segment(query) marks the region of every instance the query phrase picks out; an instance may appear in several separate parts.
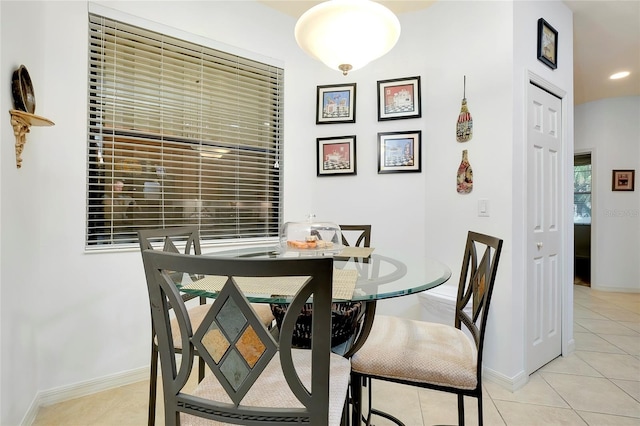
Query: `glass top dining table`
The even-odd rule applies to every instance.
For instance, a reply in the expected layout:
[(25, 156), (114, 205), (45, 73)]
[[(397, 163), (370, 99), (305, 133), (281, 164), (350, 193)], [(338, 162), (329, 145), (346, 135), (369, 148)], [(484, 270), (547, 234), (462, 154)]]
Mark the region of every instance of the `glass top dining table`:
[[(385, 299), (409, 295), (431, 289), (447, 282), (451, 275), (451, 270), (447, 265), (436, 259), (428, 258), (423, 258), (418, 262), (408, 265), (400, 259), (375, 252), (365, 257), (342, 257), (339, 253), (331, 254), (334, 258), (334, 268), (339, 269), (350, 269), (357, 270), (358, 274), (353, 294), (350, 299), (335, 299), (335, 301), (369, 301)], [(251, 258), (279, 258), (286, 257), (290, 258), (323, 255), (316, 253), (309, 254), (280, 250), (278, 245), (272, 246), (261, 246), (240, 248), (204, 253), (206, 255), (218, 257)], [(266, 294), (245, 294), (250, 301), (256, 303), (286, 303), (290, 301), (282, 296)], [(180, 289), (185, 292), (215, 298), (217, 293), (194, 289)]]
[[(328, 255), (334, 256), (334, 269), (357, 270), (357, 277), (352, 296), (348, 298), (334, 298), (334, 302), (359, 301), (363, 302), (363, 319), (361, 328), (349, 345), (339, 351), (345, 356), (350, 356), (358, 350), (367, 338), (373, 323), (377, 301), (419, 293), (436, 287), (448, 281), (451, 276), (451, 269), (439, 260), (431, 258), (422, 258), (412, 263), (405, 263), (400, 259), (377, 252), (377, 248), (367, 256), (342, 256), (338, 253), (305, 253), (283, 250), (278, 245), (249, 247), (202, 253), (206, 255), (218, 257), (249, 258), (289, 258)], [(244, 294), (251, 303), (289, 303), (291, 296), (274, 295), (266, 292), (262, 293)], [(217, 292), (183, 287), (179, 289), (186, 293), (213, 298), (217, 297)]]

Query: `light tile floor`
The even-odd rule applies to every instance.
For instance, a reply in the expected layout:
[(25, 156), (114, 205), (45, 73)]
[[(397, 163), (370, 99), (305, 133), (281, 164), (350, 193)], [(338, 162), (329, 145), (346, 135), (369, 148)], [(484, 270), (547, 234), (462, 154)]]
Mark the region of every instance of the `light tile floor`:
[[(484, 382), (484, 421), (486, 425), (530, 426), (535, 425), (559, 425), (640, 426), (640, 294), (600, 292), (581, 286), (574, 286), (574, 315), (576, 350), (571, 356), (557, 358), (533, 374), (527, 384), (514, 393), (488, 381)], [(148, 381), (144, 381), (119, 388), (41, 408), (35, 421), (35, 426), (56, 425), (145, 425), (147, 420)], [(457, 424), (457, 404), (455, 395), (380, 382), (374, 382), (374, 403), (376, 407), (398, 416), (408, 426)], [(468, 399), (465, 404), (467, 425), (477, 425), (476, 400)], [(375, 426), (384, 426), (392, 423), (382, 418), (374, 418)], [(156, 424), (164, 423), (160, 402)]]

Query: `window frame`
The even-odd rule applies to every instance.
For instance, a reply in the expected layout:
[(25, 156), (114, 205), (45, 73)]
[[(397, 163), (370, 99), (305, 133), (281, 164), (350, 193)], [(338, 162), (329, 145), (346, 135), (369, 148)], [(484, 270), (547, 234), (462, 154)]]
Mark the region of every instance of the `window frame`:
[[(269, 202), (269, 211), (259, 213), (265, 222), (264, 231), (244, 232), (247, 223), (238, 215), (233, 218), (236, 230), (224, 233), (219, 237), (205, 230), (201, 233), (203, 242), (224, 245), (232, 243), (249, 243), (277, 241), (283, 215), (283, 181), (284, 173), (282, 169), (284, 92), (284, 69), (279, 61), (235, 48), (201, 37), (95, 5), (90, 6), (88, 22), (91, 28), (92, 15), (97, 15), (103, 19), (117, 21), (127, 26), (139, 27), (141, 31), (158, 33), (160, 36), (178, 39), (182, 43), (198, 45), (207, 52), (218, 51), (225, 55), (235, 55), (239, 57), (239, 62), (250, 61), (260, 62), (271, 69), (276, 69), (277, 85), (271, 85), (271, 89), (276, 95), (276, 99), (269, 108), (269, 112), (273, 117), (271, 133), (265, 137), (268, 151), (260, 152), (260, 148), (251, 148), (249, 142), (242, 141), (231, 147), (239, 160), (235, 167), (240, 175), (253, 177), (258, 176), (266, 169), (269, 173), (265, 180), (253, 179), (255, 188), (263, 188), (269, 195), (274, 194), (273, 203)], [(95, 126), (103, 127), (104, 121), (97, 123), (91, 116), (96, 114), (91, 104), (92, 84), (91, 49), (91, 30), (89, 30), (89, 48), (88, 92), (87, 181), (86, 197), (87, 203), (85, 230), (85, 250), (97, 250), (137, 247), (137, 237), (119, 240), (114, 237), (113, 230), (110, 238), (102, 239), (91, 234), (93, 219), (97, 224), (101, 218), (106, 223), (106, 207), (101, 214), (100, 209), (107, 203), (99, 198), (115, 199), (111, 192), (112, 184), (117, 178), (113, 172), (108, 176), (96, 174), (97, 167), (92, 162), (100, 160), (97, 151), (103, 149), (105, 144), (104, 139), (96, 139)], [(187, 138), (179, 136), (171, 137), (163, 136), (162, 144), (186, 144), (192, 148), (200, 145), (198, 157), (201, 164), (208, 150), (231, 149), (222, 141), (209, 140), (203, 141), (202, 137)], [(115, 140), (125, 140), (129, 138), (140, 140), (140, 132), (123, 129), (115, 131), (111, 134)], [(159, 227), (193, 224), (188, 221), (167, 223), (164, 217), (165, 200), (163, 195), (163, 219)], [(249, 162), (243, 161), (250, 156), (260, 159), (256, 171), (247, 171)], [(148, 131), (143, 138), (147, 143), (158, 134)], [(138, 229), (146, 227), (138, 224), (130, 229), (132, 235)], [(199, 168), (199, 183), (203, 177), (203, 170)], [(241, 204), (240, 197), (236, 194), (236, 205)], [(203, 226), (199, 218), (196, 225)]]
[[(574, 225), (591, 225), (592, 217), (592, 180), (593, 170), (590, 155), (576, 155), (574, 161), (574, 168), (573, 166), (574, 174)], [(576, 218), (581, 217), (587, 217), (585, 216), (578, 216), (578, 212), (575, 210), (577, 205), (576, 202), (576, 196), (580, 195), (587, 196), (588, 200), (583, 201), (590, 203), (588, 219), (587, 221), (580, 221), (576, 222)], [(583, 166), (589, 166), (589, 177), (588, 190), (577, 190), (576, 188), (577, 182), (576, 175), (582, 171), (577, 169)]]

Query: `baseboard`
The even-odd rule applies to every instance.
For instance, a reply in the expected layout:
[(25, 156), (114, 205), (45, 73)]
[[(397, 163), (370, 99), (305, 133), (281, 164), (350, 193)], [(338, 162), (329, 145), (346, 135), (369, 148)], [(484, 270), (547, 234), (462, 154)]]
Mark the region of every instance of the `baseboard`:
[(483, 366), (482, 375), (484, 381), (490, 381), (499, 385), (512, 392), (513, 392), (523, 387), (529, 381), (529, 377), (523, 370), (519, 373), (512, 377), (506, 376), (496, 371)]
[(640, 293), (640, 288), (618, 287), (599, 286), (595, 284), (592, 282), (590, 287), (593, 291), (594, 290), (605, 292), (628, 293)]
[(568, 356), (574, 353), (576, 349), (576, 343), (574, 338), (572, 338), (567, 341), (565, 346), (562, 348), (567, 348), (563, 350), (562, 356)]
[(49, 390), (38, 392), (31, 406), (23, 418), (21, 425), (30, 425), (34, 422), (40, 407), (48, 406), (54, 404), (96, 393), (149, 379), (149, 367), (145, 366), (137, 369), (126, 371), (76, 384), (61, 387)]
[(40, 406), (37, 403), (37, 397), (32, 401), (31, 405), (25, 414), (25, 415), (20, 423), (20, 426), (29, 426), (33, 424), (34, 423)]

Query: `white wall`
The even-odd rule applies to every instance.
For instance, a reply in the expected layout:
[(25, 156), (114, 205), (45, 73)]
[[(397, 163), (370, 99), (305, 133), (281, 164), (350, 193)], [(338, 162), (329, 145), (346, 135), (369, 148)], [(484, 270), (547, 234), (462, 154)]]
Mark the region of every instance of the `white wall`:
[[(575, 152), (592, 152), (592, 265), (591, 287), (600, 290), (613, 291), (640, 292), (640, 207), (640, 99), (637, 95), (596, 101), (577, 106), (575, 110)], [(635, 183), (636, 187), (634, 192), (612, 192), (612, 173), (613, 169), (632, 169), (636, 171)]]
[[(39, 291), (40, 275), (35, 262), (39, 248), (40, 217), (46, 205), (40, 206), (42, 175), (23, 166), (23, 170), (16, 170), (16, 158), (14, 148), (15, 138), (10, 124), (8, 110), (12, 109), (11, 85), (12, 73), (22, 64), (27, 65), (32, 77), (35, 78), (36, 112), (44, 111), (50, 99), (45, 88), (37, 83), (45, 73), (45, 65), (42, 59), (46, 56), (45, 47), (40, 44), (41, 32), (37, 31), (25, 31), (26, 22), (18, 17), (29, 16), (30, 24), (40, 29), (44, 23), (43, 9), (38, 5), (33, 3), (3, 3), (0, 26), (1, 54), (0, 80), (4, 82), (1, 86), (0, 105), (3, 112), (0, 127), (2, 134), (0, 148), (1, 203), (0, 222), (1, 235), (0, 246), (0, 290), (2, 294), (0, 313), (2, 363), (0, 368), (2, 395), (0, 424), (14, 425), (24, 414), (40, 386), (38, 376), (38, 357), (39, 321), (38, 308), (41, 304)], [(46, 130), (35, 129), (28, 136), (23, 158), (28, 156), (49, 140), (41, 139)]]
[[(561, 34), (572, 33), (565, 6), (558, 2), (518, 2), (518, 25), (514, 28), (514, 5), (509, 2), (439, 2), (426, 10), (399, 16), (403, 29), (398, 46), (388, 55), (345, 77), (301, 53), (292, 36), (295, 20), (254, 2), (153, 2), (101, 2), (105, 6), (189, 33), (280, 61), (285, 66), (285, 220), (300, 220), (313, 211), (319, 220), (373, 224), (372, 245), (405, 258), (438, 257), (451, 266), (456, 284), (466, 231), (471, 229), (503, 237), (505, 244), (495, 291), (484, 365), (507, 383), (517, 380), (523, 371), (522, 336), (522, 237), (517, 196), (525, 191), (521, 177), (523, 129), (521, 119), (525, 69), (540, 67), (535, 59), (535, 35), (521, 38), (525, 46), (518, 45), (516, 34), (534, 32), (538, 14), (533, 4), (541, 3)], [(34, 414), (34, 405), (117, 375), (145, 374), (149, 359), (149, 318), (147, 297), (139, 251), (84, 253), (86, 151), (87, 6), (86, 2), (2, 2), (0, 76), (5, 82), (21, 62), (31, 71), (38, 104), (36, 112), (55, 121), (55, 128), (33, 128), (23, 155), (23, 168), (16, 171), (11, 143), (0, 147), (1, 240), (2, 408), (0, 424), (16, 424)], [(379, 131), (422, 130), (423, 173), (378, 175), (376, 137)], [(422, 76), (422, 119), (377, 122), (376, 80), (416, 76)], [(357, 123), (315, 126), (316, 85), (357, 82)], [(358, 175), (316, 178), (316, 137), (357, 135)], [(461, 106), (463, 75), (467, 76), (466, 94), (474, 121), (474, 139), (463, 145), (455, 141), (455, 124)], [(468, 149), (475, 180), (474, 191), (468, 195), (457, 194), (454, 183), (462, 149)], [(381, 312), (418, 316), (417, 297), (405, 297), (378, 304)], [(565, 76), (572, 72), (569, 65), (555, 73), (540, 69), (551, 81), (571, 92)], [(477, 217), (477, 200), (490, 199), (491, 217)], [(0, 100), (3, 110), (9, 109), (10, 92), (5, 84)], [(4, 141), (13, 139), (12, 129), (4, 124), (0, 127)], [(521, 47), (534, 59), (517, 58)], [(24, 31), (23, 16), (30, 16), (29, 31)], [(570, 56), (571, 46), (562, 48)]]

